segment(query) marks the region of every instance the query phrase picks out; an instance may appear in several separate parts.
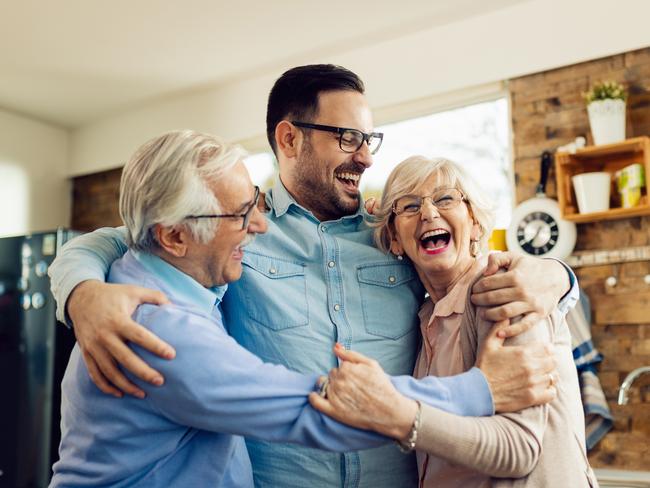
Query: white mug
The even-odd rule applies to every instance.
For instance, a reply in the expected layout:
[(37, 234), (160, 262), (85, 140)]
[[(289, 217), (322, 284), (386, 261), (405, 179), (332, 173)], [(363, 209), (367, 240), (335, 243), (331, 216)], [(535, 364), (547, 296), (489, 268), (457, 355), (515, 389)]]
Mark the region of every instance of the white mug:
[(611, 174), (607, 172), (592, 172), (590, 173), (584, 173), (573, 176), (572, 180), (577, 200), (579, 212), (584, 213), (600, 212), (608, 210), (610, 206), (610, 196)]

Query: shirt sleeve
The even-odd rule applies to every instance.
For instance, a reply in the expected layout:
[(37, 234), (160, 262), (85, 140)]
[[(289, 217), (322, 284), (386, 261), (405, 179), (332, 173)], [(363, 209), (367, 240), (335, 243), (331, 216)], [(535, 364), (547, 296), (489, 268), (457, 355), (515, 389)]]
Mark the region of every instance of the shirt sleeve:
[(493, 399), (486, 379), (480, 369), (473, 368), (466, 372), (455, 376), (443, 377), (428, 376), (421, 379), (416, 379), (410, 376), (400, 376), (391, 378), (394, 386), (405, 396), (438, 408), (447, 412), (463, 416), (481, 416), (492, 415), (494, 411)]
[[(532, 407), (517, 412), (481, 418), (460, 417), (426, 405), (422, 406), (421, 430), (415, 447), (433, 455), (495, 477), (520, 477), (528, 475), (536, 466), (542, 451), (543, 438), (548, 422), (548, 404)], [(519, 335), (506, 340), (505, 345), (518, 345), (533, 342), (552, 342), (552, 330), (554, 321), (561, 320), (559, 311), (555, 311), (551, 318), (544, 319), (529, 330)], [(491, 325), (475, 316), (466, 323), (475, 332), (480, 331), (479, 338), (486, 335)], [(466, 310), (465, 314), (470, 314), (471, 310)]]
[(522, 477), (527, 475), (535, 468), (541, 453), (547, 407), (533, 407), (514, 414), (502, 414), (491, 417), (476, 418), (460, 417), (423, 404), (420, 430), (416, 444), (416, 449), (446, 460), (481, 472), (494, 477)]
[(339, 423), (312, 408), (306, 396), (314, 390), (318, 376), (297, 374), (282, 366), (265, 363), (234, 341), (221, 326), (204, 317), (183, 311), (170, 305), (156, 306), (146, 304), (139, 307), (136, 319), (161, 338), (175, 344), (176, 358), (168, 362), (134, 345), (133, 349), (149, 364), (163, 374), (166, 383), (160, 387), (155, 387), (130, 376), (147, 393), (147, 401), (163, 416), (176, 423), (204, 430), (243, 436), (271, 442), (288, 442), (333, 451), (343, 451), (373, 448), (387, 443), (391, 440), (373, 432), (355, 429)]
[(558, 305), (558, 309), (564, 317), (577, 303), (580, 296), (580, 290), (577, 277), (571, 268), (561, 260), (553, 258), (549, 258), (558, 262), (566, 269), (569, 279), (571, 288), (561, 299)]
[(82, 282), (88, 280), (104, 281), (112, 262), (122, 256), (128, 250), (125, 242), (126, 236), (126, 230), (123, 226), (119, 228), (101, 228), (91, 233), (78, 236), (64, 245), (48, 270), (51, 283), (51, 290), (57, 304), (56, 316), (59, 321), (64, 322), (69, 326), (73, 325), (66, 313), (66, 306), (68, 298), (75, 287)]

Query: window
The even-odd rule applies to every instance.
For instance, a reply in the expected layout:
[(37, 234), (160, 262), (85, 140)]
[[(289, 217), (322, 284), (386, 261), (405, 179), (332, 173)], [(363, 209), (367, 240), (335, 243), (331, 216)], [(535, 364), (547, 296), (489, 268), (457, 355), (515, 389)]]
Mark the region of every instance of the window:
[(244, 159), (244, 163), (250, 175), (254, 185), (259, 186), (262, 191), (265, 191), (272, 187), (275, 181), (277, 174), (277, 170), (274, 154), (270, 152), (254, 153)]

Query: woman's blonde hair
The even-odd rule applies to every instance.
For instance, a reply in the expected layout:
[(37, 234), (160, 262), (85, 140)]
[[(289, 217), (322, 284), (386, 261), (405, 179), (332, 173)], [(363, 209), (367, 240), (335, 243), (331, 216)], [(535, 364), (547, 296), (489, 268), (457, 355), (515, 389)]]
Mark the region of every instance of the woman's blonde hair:
[(374, 212), (375, 220), (372, 225), (376, 227), (374, 236), (377, 247), (386, 253), (390, 251), (391, 242), (395, 232), (393, 221), (393, 205), (395, 201), (402, 197), (413, 193), (421, 184), (433, 175), (437, 176), (441, 186), (459, 189), (465, 196), (467, 200), (467, 204), (474, 221), (479, 224), (481, 232), (479, 244), (482, 251), (486, 251), (488, 238), (494, 226), (495, 208), (493, 201), (489, 198), (476, 182), (462, 167), (450, 160), (443, 158), (428, 158), (421, 156), (412, 156), (403, 161), (395, 167), (387, 179), (383, 192), (381, 202)]

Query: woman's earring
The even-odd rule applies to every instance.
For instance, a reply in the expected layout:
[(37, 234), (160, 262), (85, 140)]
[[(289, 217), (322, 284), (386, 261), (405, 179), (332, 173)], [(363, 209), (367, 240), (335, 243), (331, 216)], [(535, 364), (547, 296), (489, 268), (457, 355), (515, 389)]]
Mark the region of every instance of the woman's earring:
[(396, 256), (397, 260), (402, 261), (403, 259), (403, 258), (402, 254), (397, 254)]
[(470, 253), (472, 257), (477, 257), (480, 253), (480, 243), (479, 245), (480, 240), (478, 239), (472, 239), (470, 245)]

